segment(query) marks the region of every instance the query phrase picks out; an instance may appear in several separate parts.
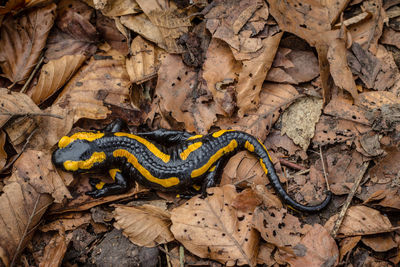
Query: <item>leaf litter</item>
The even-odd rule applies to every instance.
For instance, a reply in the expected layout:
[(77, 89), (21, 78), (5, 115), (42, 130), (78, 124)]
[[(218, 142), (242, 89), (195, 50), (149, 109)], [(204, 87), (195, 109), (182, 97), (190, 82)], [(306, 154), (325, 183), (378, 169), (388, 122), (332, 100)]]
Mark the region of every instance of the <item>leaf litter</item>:
[[(347, 264), (400, 264), (397, 215), (400, 209), (398, 160), (400, 95), (398, 8), (390, 1), (371, 0), (359, 1), (300, 2), (296, 1), (198, 1), (188, 4), (183, 1), (80, 1), (76, 0), (40, 1), (10, 1), (0, 8), (0, 52), (1, 84), (10, 87), (0, 89), (0, 177), (1, 202), (0, 261), (7, 266), (21, 265), (27, 261), (32, 265), (60, 264), (66, 261), (84, 263), (146, 262), (145, 255), (153, 252), (131, 245), (137, 256), (123, 255), (110, 247), (110, 240), (116, 238), (121, 246), (130, 242), (121, 233), (140, 246), (156, 246), (163, 251), (163, 261), (209, 264), (244, 265), (264, 264), (269, 265), (313, 266)], [(268, 185), (269, 181), (255, 158), (246, 152), (239, 153), (230, 160), (221, 176), (221, 186), (209, 189), (208, 198), (194, 197), (188, 201), (162, 194), (168, 208), (157, 208), (156, 199), (128, 208), (125, 201), (154, 195), (145, 188), (137, 187), (124, 194), (94, 200), (84, 194), (90, 187), (87, 176), (62, 173), (51, 165), (50, 155), (61, 136), (82, 129), (100, 128), (117, 117), (125, 119), (131, 131), (166, 128), (204, 134), (220, 128), (246, 131), (263, 141), (269, 149), (277, 173), (292, 197), (301, 203), (316, 204), (324, 195), (326, 178), (335, 197), (325, 211), (316, 215), (300, 214), (285, 207)], [(105, 204), (119, 200), (119, 206)], [(101, 233), (106, 235), (104, 242), (99, 242)], [(122, 232), (109, 231), (113, 225)], [(44, 248), (32, 244), (48, 243)]]

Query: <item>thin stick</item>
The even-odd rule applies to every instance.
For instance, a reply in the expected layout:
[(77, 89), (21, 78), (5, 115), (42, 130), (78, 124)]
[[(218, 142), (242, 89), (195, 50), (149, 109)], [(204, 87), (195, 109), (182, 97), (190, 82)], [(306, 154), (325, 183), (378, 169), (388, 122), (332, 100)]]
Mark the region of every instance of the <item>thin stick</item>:
[(64, 117), (63, 116), (49, 113), (40, 113), (30, 112), (22, 113), (4, 112), (0, 112), (0, 115), (17, 116), (47, 116), (56, 118), (60, 119), (64, 119)]
[(284, 165), (293, 169), (302, 171), (306, 170), (306, 168), (302, 166), (292, 162), (283, 158), (279, 158), (279, 162), (283, 165)]
[(28, 86), (36, 73), (41, 65), (44, 59), (44, 56), (42, 55), (39, 61), (36, 65), (34, 69), (30, 75), (28, 79), (25, 83), (23, 87), (22, 87), (20, 91), (21, 93), (25, 93), (28, 87)]
[(330, 188), (327, 176), (327, 171), (326, 173), (325, 165), (322, 153), (322, 148), (320, 145), (319, 149), (320, 147), (320, 156), (322, 164), (323, 172), (326, 184), (327, 190), (330, 191)]
[(364, 162), (359, 171), (358, 176), (352, 188), (350, 193), (347, 198), (339, 214), (339, 216), (331, 232), (331, 237), (336, 238), (337, 233), (343, 221), (346, 214), (348, 208), (355, 194), (367, 169), (369, 165), (369, 160), (368, 162)]

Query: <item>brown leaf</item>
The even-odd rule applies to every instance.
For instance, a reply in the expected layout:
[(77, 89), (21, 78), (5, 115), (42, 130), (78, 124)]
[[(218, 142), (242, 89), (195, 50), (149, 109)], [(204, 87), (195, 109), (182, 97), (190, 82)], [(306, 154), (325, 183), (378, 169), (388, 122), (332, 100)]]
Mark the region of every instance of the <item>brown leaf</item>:
[(300, 242), (302, 236), (310, 230), (311, 226), (306, 224), (307, 225), (302, 225), (298, 219), (298, 218), (288, 213), (286, 209), (279, 209), (281, 210), (273, 209), (264, 210), (261, 208), (256, 208), (254, 214), (252, 223), (256, 229), (260, 232), (262, 238), (269, 243), (273, 244), (279, 248), (291, 247)]
[(55, 60), (51, 60), (42, 67), (40, 74), (38, 83), (32, 88), (30, 90), (28, 93), (36, 104), (39, 104), (43, 102), (65, 84), (71, 77), (80, 67), (84, 61), (85, 61), (86, 57), (82, 55), (68, 55), (61, 58)]
[(352, 101), (343, 97), (339, 96), (335, 96), (324, 108), (324, 114), (329, 115), (343, 119), (352, 121), (366, 125), (372, 125), (368, 117), (367, 117), (365, 109), (358, 106), (352, 104)]
[(43, 252), (43, 256), (41, 259), (39, 267), (52, 266), (60, 266), (62, 263), (69, 244), (73, 236), (72, 232), (66, 235), (64, 231), (60, 233), (55, 233), (45, 247)]
[(282, 115), (282, 126), (281, 135), (285, 134), (289, 136), (294, 142), (294, 143), (299, 145), (304, 149), (302, 150), (307, 150), (311, 139), (314, 135), (315, 129), (315, 125), (318, 121), (321, 114), (322, 104), (322, 100), (318, 99), (314, 97), (307, 97), (296, 100), (297, 101), (290, 105), (288, 109), (286, 109)]
[(6, 2), (4, 6), (2, 4), (0, 7), (0, 15), (6, 14), (12, 11), (19, 9), (24, 6), (25, 2), (25, 0), (10, 0)]
[(387, 27), (384, 27), (384, 30), (382, 36), (379, 41), (381, 42), (379, 43), (386, 44), (396, 46), (399, 50), (400, 48), (400, 32), (399, 32)]
[(86, 0), (83, 1), (87, 3), (87, 4), (101, 11), (105, 16), (112, 17), (134, 14), (140, 12), (140, 8), (136, 1), (134, 0), (121, 0), (105, 1), (104, 5), (100, 5), (98, 1)]
[[(17, 254), (23, 250), (33, 233), (33, 229), (36, 227), (47, 208), (52, 202), (50, 195), (37, 192), (33, 186), (29, 182), (25, 182), (24, 178), (15, 173), (14, 172), (13, 177), (15, 181), (8, 183), (3, 189), (3, 193), (0, 197), (0, 258), (6, 266), (14, 265), (17, 258)], [(25, 164), (29, 165), (42, 163), (35, 160), (29, 159), (27, 163), (24, 159)], [(19, 160), (22, 164), (21, 159)]]
[(341, 240), (341, 241), (339, 244), (339, 252), (340, 256), (339, 261), (341, 262), (346, 255), (347, 253), (351, 252), (361, 239), (361, 236), (356, 236), (352, 237), (347, 237)]
[(169, 54), (162, 62), (159, 71), (157, 85), (155, 93), (160, 101), (158, 105), (162, 114), (171, 114), (172, 118), (178, 122), (182, 122), (185, 126), (185, 130), (191, 132), (206, 133), (208, 129), (212, 126), (216, 118), (215, 106), (213, 102), (209, 103), (210, 98), (202, 83), (198, 81), (200, 75), (192, 69), (183, 64), (181, 57)]
[(0, 65), (4, 73), (4, 76), (15, 83), (20, 83), (27, 79), (30, 73), (35, 66), (46, 43), (46, 40), (50, 30), (54, 23), (56, 4), (52, 4), (42, 8), (37, 8), (29, 12), (27, 15), (14, 18), (8, 18), (3, 24), (1, 28), (0, 53)]
[(5, 165), (7, 160), (7, 154), (4, 149), (4, 147), (6, 139), (6, 135), (4, 131), (0, 130), (0, 172)]
[(377, 252), (384, 252), (392, 249), (398, 247), (398, 244), (394, 241), (392, 236), (389, 234), (380, 234), (382, 235), (374, 236), (363, 236), (361, 240), (362, 240), (363, 243)]
[(273, 124), (278, 120), (280, 114), (283, 110), (300, 96), (297, 90), (292, 85), (284, 84), (264, 83), (263, 88), (260, 94), (260, 105), (257, 111), (251, 112), (243, 118), (220, 118), (216, 123), (216, 125), (223, 129), (230, 128), (243, 131), (255, 136), (264, 141)]
[[(361, 205), (357, 205), (349, 208), (339, 229), (338, 234), (345, 236), (366, 235), (389, 232), (392, 231), (392, 225), (387, 217), (381, 214), (377, 210)], [(324, 227), (329, 230), (332, 229), (333, 226), (338, 217), (337, 213), (329, 219), (326, 223)]]
[(69, 231), (74, 230), (83, 225), (86, 225), (90, 223), (92, 219), (92, 217), (90, 213), (75, 213), (70, 215), (68, 215), (63, 217), (63, 216), (58, 217), (57, 219), (46, 224), (41, 226), (39, 230), (43, 232), (56, 231), (60, 232), (63, 231)]
[(152, 247), (169, 242), (174, 240), (174, 237), (170, 231), (169, 228), (171, 224), (170, 216), (169, 212), (155, 206), (147, 205), (132, 207), (117, 205), (114, 213), (114, 217), (116, 221), (113, 226), (123, 231), (123, 234), (130, 239), (130, 241), (139, 246)]
[(259, 101), (260, 92), (262, 88), (263, 81), (265, 80), (267, 73), (272, 64), (274, 56), (278, 48), (281, 37), (283, 33), (280, 33), (262, 40), (262, 52), (258, 56), (249, 60), (245, 60), (241, 63), (243, 64), (242, 69), (239, 75), (238, 83), (236, 87), (237, 97), (237, 104), (239, 108), (238, 115), (241, 117), (248, 113), (249, 110), (253, 109), (258, 105)]
[(263, 264), (267, 266), (275, 266), (273, 265), (277, 263), (276, 262), (273, 258), (273, 256), (272, 254), (276, 247), (271, 244), (266, 243), (262, 243), (260, 246), (257, 259), (257, 264)]
[(245, 212), (253, 212), (256, 207), (262, 203), (262, 201), (258, 194), (251, 189), (245, 189), (237, 195), (232, 204), (233, 207), (240, 211)]
[(132, 41), (131, 46), (132, 56), (126, 60), (126, 68), (130, 78), (130, 82), (139, 84), (151, 79), (155, 77), (160, 66), (160, 59), (164, 54), (161, 49), (158, 48), (151, 43), (145, 40), (142, 37), (138, 36)]
[(116, 51), (112, 50), (106, 53), (101, 54), (97, 57), (92, 57), (88, 63), (76, 73), (64, 88), (55, 103), (74, 111), (74, 123), (81, 118), (100, 119), (104, 119), (112, 112), (107, 108), (111, 105), (124, 109), (127, 112), (133, 111), (128, 102), (129, 96), (129, 77), (126, 71), (125, 64), (125, 58)]
[(309, 232), (302, 238), (301, 242), (294, 246), (294, 255), (287, 254), (284, 257), (291, 266), (321, 266), (326, 264), (332, 266), (338, 265), (339, 260), (339, 251), (334, 239), (332, 238), (327, 230), (319, 224), (315, 224)]
[(222, 187), (209, 188), (208, 197), (204, 199), (197, 197), (192, 198), (183, 205), (172, 210), (171, 215), (172, 225), (171, 230), (177, 240), (183, 244), (190, 252), (200, 257), (213, 259), (220, 262), (229, 265), (235, 264), (240, 265), (246, 264), (255, 265), (259, 237), (256, 231), (252, 229), (250, 224), (252, 219), (251, 213), (243, 213), (230, 206), (237, 194), (234, 186), (230, 185), (226, 185)]

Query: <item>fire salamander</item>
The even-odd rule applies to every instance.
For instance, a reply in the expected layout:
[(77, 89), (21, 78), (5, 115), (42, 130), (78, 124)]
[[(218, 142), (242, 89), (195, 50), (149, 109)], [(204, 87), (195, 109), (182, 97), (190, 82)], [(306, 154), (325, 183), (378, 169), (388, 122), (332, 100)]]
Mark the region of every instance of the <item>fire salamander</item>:
[(131, 181), (135, 179), (142, 185), (158, 190), (179, 192), (183, 195), (192, 195), (199, 192), (193, 189), (201, 187), (201, 192), (205, 197), (207, 188), (217, 185), (217, 179), (227, 159), (237, 151), (246, 150), (257, 156), (262, 167), (274, 188), (283, 201), (296, 210), (314, 212), (321, 210), (329, 203), (332, 194), (328, 191), (326, 199), (320, 204), (313, 206), (302, 205), (291, 198), (280, 183), (266, 148), (258, 139), (244, 132), (229, 130), (222, 130), (206, 135), (192, 135), (186, 132), (166, 130), (162, 129), (147, 133), (133, 134), (121, 132), (122, 121), (117, 120), (100, 132), (79, 132), (72, 135), (62, 137), (58, 143), (58, 149), (52, 154), (52, 160), (55, 166), (65, 171), (78, 172), (86, 172), (94, 170), (108, 171), (115, 183), (105, 183), (95, 179), (91, 179), (91, 184), (95, 190), (86, 193), (95, 198), (126, 192), (129, 188)]

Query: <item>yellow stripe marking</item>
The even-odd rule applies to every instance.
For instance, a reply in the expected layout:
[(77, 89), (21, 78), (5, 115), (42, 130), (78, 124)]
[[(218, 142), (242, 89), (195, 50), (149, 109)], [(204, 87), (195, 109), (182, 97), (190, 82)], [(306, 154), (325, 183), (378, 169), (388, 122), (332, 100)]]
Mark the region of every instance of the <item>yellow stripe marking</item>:
[(209, 171), (210, 172), (211, 172), (215, 171), (216, 167), (217, 166), (214, 166), (210, 168)]
[(72, 142), (78, 139), (90, 141), (90, 142), (103, 137), (104, 135), (104, 133), (99, 132), (95, 133), (91, 132), (80, 132), (73, 134), (71, 137), (65, 136), (61, 138), (58, 144), (59, 149), (64, 148), (67, 146)]
[(115, 175), (116, 177), (117, 172), (121, 172), (121, 170), (119, 169), (110, 169), (109, 172), (110, 175), (113, 180), (115, 180)]
[(186, 140), (191, 140), (198, 139), (203, 137), (203, 135), (195, 135), (190, 137)]
[(192, 185), (192, 186), (196, 191), (200, 191), (201, 187), (200, 185), (194, 185), (196, 184)]
[(198, 177), (202, 175), (208, 171), (213, 164), (225, 154), (226, 154), (235, 150), (235, 149), (238, 145), (236, 140), (234, 138), (228, 145), (218, 150), (215, 154), (211, 156), (207, 163), (201, 167), (192, 171), (191, 176), (193, 178)]
[(245, 142), (245, 147), (248, 151), (253, 152), (254, 152), (254, 146), (248, 141)]
[(197, 142), (195, 143), (194, 143), (188, 146), (184, 151), (180, 153), (180, 157), (182, 160), (186, 160), (190, 154), (191, 153), (196, 150), (202, 146), (202, 142)]
[(129, 163), (131, 163), (141, 174), (144, 177), (151, 182), (156, 183), (166, 188), (174, 186), (179, 184), (179, 180), (177, 177), (173, 177), (162, 179), (155, 177), (145, 168), (140, 164), (135, 156), (124, 149), (118, 149), (113, 152), (113, 156), (116, 157), (125, 157)]
[(268, 156), (271, 162), (272, 162), (272, 160), (271, 156), (270, 156), (268, 151), (264, 144), (260, 141), (262, 140), (257, 139), (258, 141), (262, 146), (267, 153)]
[(128, 137), (137, 141), (141, 143), (145, 146), (146, 146), (148, 150), (152, 152), (155, 156), (159, 158), (166, 163), (169, 162), (170, 158), (170, 155), (164, 153), (158, 149), (155, 145), (143, 138), (136, 135), (130, 134), (128, 133), (118, 132), (114, 134), (115, 136), (124, 137)]
[(99, 163), (105, 160), (106, 158), (106, 154), (103, 152), (94, 152), (91, 157), (87, 160), (83, 161), (74, 161), (68, 160), (64, 162), (64, 168), (68, 171), (76, 171), (79, 169), (88, 170), (86, 169), (91, 169), (95, 163)]
[(218, 131), (212, 134), (213, 137), (216, 138), (220, 137), (222, 135), (226, 132), (235, 131), (233, 130), (222, 130)]
[(102, 189), (105, 184), (106, 183), (102, 181), (100, 182), (95, 185), (96, 189), (100, 190), (101, 189)]
[(260, 159), (260, 164), (263, 169), (266, 175), (267, 173), (268, 175), (268, 169), (267, 169), (265, 164), (264, 163), (262, 159)]

